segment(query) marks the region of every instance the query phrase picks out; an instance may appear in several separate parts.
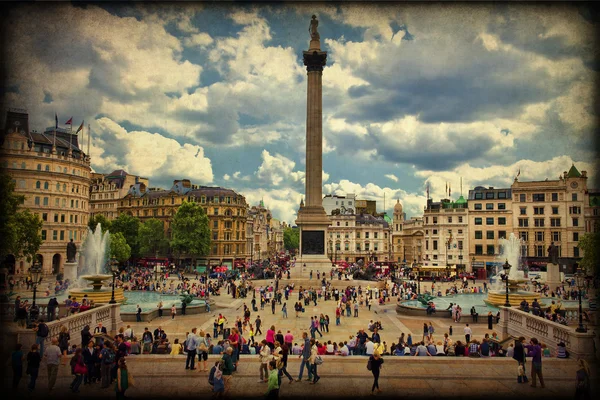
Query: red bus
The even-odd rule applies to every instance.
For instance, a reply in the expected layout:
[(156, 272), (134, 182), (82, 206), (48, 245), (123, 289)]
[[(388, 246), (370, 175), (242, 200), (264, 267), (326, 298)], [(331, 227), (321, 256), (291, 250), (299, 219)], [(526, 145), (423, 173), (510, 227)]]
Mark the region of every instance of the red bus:
[(162, 258), (161, 257), (157, 258), (153, 257), (145, 257), (138, 260), (137, 260), (136, 264), (138, 267), (149, 268), (153, 268), (158, 265), (160, 267), (168, 267), (171, 265), (171, 261), (167, 258), (166, 257)]

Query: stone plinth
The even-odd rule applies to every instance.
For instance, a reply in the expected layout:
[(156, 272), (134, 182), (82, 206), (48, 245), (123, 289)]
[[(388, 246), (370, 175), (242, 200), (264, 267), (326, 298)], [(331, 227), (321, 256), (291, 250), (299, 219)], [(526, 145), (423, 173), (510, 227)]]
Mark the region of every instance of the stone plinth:
[(551, 291), (555, 291), (557, 287), (562, 285), (562, 281), (560, 277), (560, 272), (559, 265), (550, 263), (548, 263), (546, 267), (547, 267), (546, 278), (546, 283), (549, 287)]
[(78, 264), (75, 262), (65, 262), (64, 267), (64, 279), (67, 279), (72, 283), (77, 281), (77, 270)]

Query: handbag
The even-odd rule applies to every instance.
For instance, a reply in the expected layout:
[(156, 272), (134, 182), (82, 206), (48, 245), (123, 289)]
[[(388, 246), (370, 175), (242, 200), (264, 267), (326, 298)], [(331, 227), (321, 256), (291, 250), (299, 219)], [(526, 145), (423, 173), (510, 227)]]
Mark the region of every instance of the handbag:
[(198, 349), (199, 352), (204, 352), (205, 354), (208, 350), (208, 349), (204, 340), (203, 341), (199, 346)]
[(323, 360), (321, 356), (319, 355), (318, 354), (315, 358), (315, 364), (317, 365), (321, 365), (323, 364)]
[(88, 372), (87, 367), (78, 363), (76, 364), (75, 365), (74, 370), (75, 374), (77, 374), (86, 375)]

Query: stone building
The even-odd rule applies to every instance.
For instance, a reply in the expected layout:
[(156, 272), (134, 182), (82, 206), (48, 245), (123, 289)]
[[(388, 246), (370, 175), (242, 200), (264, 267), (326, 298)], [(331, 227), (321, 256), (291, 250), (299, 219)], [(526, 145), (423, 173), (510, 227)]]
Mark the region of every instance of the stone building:
[(393, 255), (392, 259), (400, 265), (422, 264), (423, 252), (424, 232), (423, 227), (423, 217), (413, 217), (407, 220), (401, 203), (397, 200), (395, 207), (394, 205), (391, 243)]
[(143, 222), (148, 219), (155, 218), (163, 221), (166, 235), (170, 238), (171, 232), (171, 222), (178, 208), (184, 201), (195, 202), (202, 206), (209, 219), (209, 227), (211, 231), (211, 248), (208, 256), (198, 260), (198, 264), (215, 264), (233, 265), (236, 258), (244, 259), (250, 256), (246, 242), (247, 205), (245, 197), (229, 189), (224, 188), (193, 185), (187, 178), (183, 180), (175, 180), (173, 186), (168, 190), (148, 188), (145, 183), (139, 182), (130, 187), (126, 195), (119, 201), (118, 213), (127, 213), (138, 218)]
[(251, 260), (260, 260), (269, 258), (273, 256), (273, 247), (270, 243), (272, 214), (271, 211), (264, 206), (264, 203), (261, 199), (259, 205), (251, 207), (248, 212), (249, 219), (252, 219), (252, 243)]
[(345, 196), (337, 195), (324, 195), (322, 203), (324, 208), (327, 215), (331, 215), (334, 210), (338, 210), (342, 213), (344, 213), (348, 210), (350, 213), (354, 213), (356, 206), (356, 201), (355, 194), (346, 194)]
[(585, 232), (588, 233), (600, 232), (600, 190), (590, 189), (589, 188), (586, 201), (584, 209)]
[(579, 239), (586, 231), (585, 211), (589, 206), (589, 196), (587, 186), (587, 175), (586, 171), (579, 172), (573, 164), (568, 172), (564, 171), (557, 180), (532, 181), (520, 182), (516, 177), (511, 187), (512, 198), (513, 229), (524, 241), (521, 254), (523, 261), (528, 268), (533, 270), (545, 267), (547, 260), (547, 250), (552, 241), (559, 249), (559, 264), (562, 272), (573, 272), (576, 262), (583, 256), (578, 246)]
[[(29, 129), (29, 124), (27, 111), (10, 109), (7, 113), (5, 129), (2, 138), (2, 168), (12, 176), (15, 183), (15, 193), (26, 196), (22, 207), (27, 208), (42, 219), (43, 225), (41, 233), (43, 241), (38, 253), (44, 275), (63, 271), (66, 258), (66, 244), (72, 239), (79, 248), (86, 232), (89, 214), (90, 159), (79, 146), (79, 136), (67, 130), (51, 128), (42, 133)], [(31, 265), (25, 260), (16, 258), (10, 254), (4, 262), (11, 272), (25, 272)]]
[(502, 252), (500, 239), (506, 239), (513, 232), (512, 203), (511, 188), (498, 188), (478, 186), (468, 192), (469, 243), (468, 254), (473, 270), (483, 269), (487, 272), (485, 276), (496, 275), (496, 270), (501, 271), (503, 262), (500, 261), (499, 256)]
[(90, 218), (98, 215), (102, 215), (108, 220), (115, 220), (118, 216), (118, 207), (120, 199), (124, 197), (128, 192), (130, 187), (135, 184), (141, 182), (148, 186), (148, 179), (132, 175), (121, 169), (118, 169), (108, 174), (96, 173), (91, 173), (90, 198)]
[(468, 202), (461, 196), (454, 202), (449, 199), (443, 199), (439, 202), (435, 202), (431, 199), (427, 199), (427, 205), (424, 210), (423, 222), (425, 249), (424, 248), (423, 267), (454, 268), (458, 270), (471, 270), (471, 263), (465, 258), (468, 256), (469, 240), (468, 232), (469, 228), (468, 221)]

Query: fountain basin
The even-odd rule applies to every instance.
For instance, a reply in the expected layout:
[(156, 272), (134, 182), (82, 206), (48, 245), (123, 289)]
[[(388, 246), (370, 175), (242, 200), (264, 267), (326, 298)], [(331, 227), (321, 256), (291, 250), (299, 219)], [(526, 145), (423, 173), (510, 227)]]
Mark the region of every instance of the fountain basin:
[[(535, 299), (541, 300), (541, 296), (540, 293), (523, 291), (509, 291), (509, 301), (512, 306), (519, 306), (522, 301), (525, 300), (531, 305)], [(487, 299), (484, 299), (485, 303), (490, 304), (497, 307), (505, 305), (506, 299), (506, 291), (491, 291), (491, 289), (488, 293)]]
[[(86, 294), (88, 301), (94, 300), (94, 304), (107, 303), (111, 300), (112, 296), (112, 288), (105, 288), (101, 290), (98, 290), (86, 288), (77, 288), (69, 290), (69, 295), (76, 298), (79, 303)], [(115, 301), (120, 303), (124, 303), (126, 299), (122, 288), (115, 288)]]

